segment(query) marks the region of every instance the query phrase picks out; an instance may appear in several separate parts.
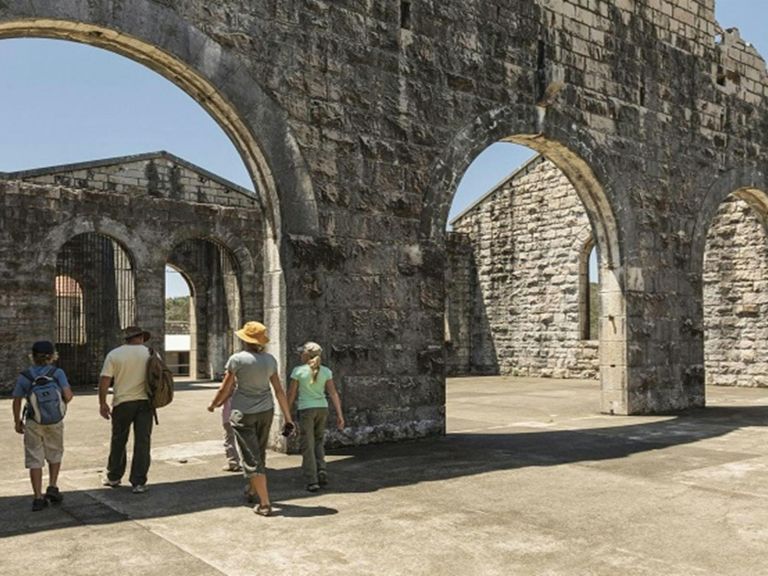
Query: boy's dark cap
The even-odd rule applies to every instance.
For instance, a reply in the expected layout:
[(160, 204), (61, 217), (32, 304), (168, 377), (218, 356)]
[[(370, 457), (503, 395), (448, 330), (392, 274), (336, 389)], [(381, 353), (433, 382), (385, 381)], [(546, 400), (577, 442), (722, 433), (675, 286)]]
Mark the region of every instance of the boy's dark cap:
[(33, 344), (32, 348), (32, 352), (36, 354), (54, 354), (55, 350), (53, 342), (48, 341), (38, 341)]

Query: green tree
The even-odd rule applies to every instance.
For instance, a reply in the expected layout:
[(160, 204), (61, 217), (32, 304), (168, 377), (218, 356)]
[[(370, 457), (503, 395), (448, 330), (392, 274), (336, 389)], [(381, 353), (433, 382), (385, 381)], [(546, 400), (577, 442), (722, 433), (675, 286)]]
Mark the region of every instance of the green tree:
[(171, 334), (185, 334), (189, 333), (190, 312), (190, 296), (182, 296), (178, 297), (166, 298), (165, 305), (165, 332)]

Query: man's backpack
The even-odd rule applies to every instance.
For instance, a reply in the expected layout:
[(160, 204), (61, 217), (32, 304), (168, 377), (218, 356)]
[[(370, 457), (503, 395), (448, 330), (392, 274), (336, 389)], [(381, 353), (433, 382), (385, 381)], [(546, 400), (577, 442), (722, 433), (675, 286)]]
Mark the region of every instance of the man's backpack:
[(174, 385), (173, 374), (153, 348), (149, 348), (150, 356), (147, 362), (146, 372), (147, 392), (151, 404), (154, 409), (164, 407), (172, 402), (174, 393)]
[(27, 397), (27, 402), (26, 415), (40, 425), (46, 425), (58, 423), (64, 418), (66, 411), (66, 404), (63, 399), (61, 388), (58, 382), (53, 376), (57, 369), (56, 365), (50, 367), (42, 374), (35, 378), (29, 368), (20, 374), (32, 383), (32, 387)]

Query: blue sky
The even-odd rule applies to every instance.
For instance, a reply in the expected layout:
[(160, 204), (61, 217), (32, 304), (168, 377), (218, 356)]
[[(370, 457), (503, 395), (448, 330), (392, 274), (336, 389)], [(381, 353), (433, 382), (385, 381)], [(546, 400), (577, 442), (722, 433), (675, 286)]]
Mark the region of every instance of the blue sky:
[[(61, 41), (21, 39), (0, 41), (0, 154), (0, 171), (8, 171), (164, 149), (250, 189), (253, 185), (236, 150), (222, 130), (198, 104), (171, 83), (148, 69), (125, 58), (96, 48)], [(453, 217), (531, 156), (530, 149), (510, 144), (495, 144), (476, 158), (459, 185), (451, 212)], [(739, 27), (744, 39), (754, 44), (763, 55), (768, 56), (768, 3), (763, 0), (720, 0), (716, 14), (723, 27)], [(170, 285), (178, 283), (169, 276)]]

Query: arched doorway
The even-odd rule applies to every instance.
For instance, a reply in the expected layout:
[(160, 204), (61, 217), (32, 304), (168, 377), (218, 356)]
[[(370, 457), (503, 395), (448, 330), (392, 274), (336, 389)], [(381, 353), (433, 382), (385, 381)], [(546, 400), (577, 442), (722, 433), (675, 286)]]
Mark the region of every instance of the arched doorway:
[(207, 239), (196, 238), (187, 240), (176, 245), (169, 256), (168, 265), (182, 272), (191, 287), (189, 306), (189, 328), (190, 350), (194, 352), (194, 363), (190, 365), (190, 376), (197, 378), (219, 379), (223, 374), (225, 361), (235, 350), (236, 345), (235, 329), (243, 323), (243, 311), (241, 291), (241, 271), (231, 251), (221, 244)]
[(197, 378), (197, 357), (196, 318), (194, 308), (194, 288), (191, 282), (183, 272), (168, 263), (165, 269), (165, 361), (167, 365), (176, 376), (192, 378)]
[(56, 346), (60, 356), (59, 363), (73, 384), (97, 384), (102, 361), (106, 353), (121, 342), (121, 329), (136, 323), (136, 293), (134, 269), (131, 256), (121, 244), (107, 235), (91, 232), (77, 235), (66, 242), (57, 255), (55, 288), (56, 302)]
[[(548, 126), (539, 108), (511, 107), (486, 114), (457, 134), (451, 147), (435, 166), (427, 202), (430, 209), (424, 211), (421, 223), (424, 241), (439, 250), (445, 243), (448, 215), (459, 180), (476, 157), (493, 143), (507, 142), (526, 146), (541, 155), (541, 162), (547, 162), (557, 170), (573, 189), (586, 216), (585, 223), (578, 228), (583, 237), (581, 243), (574, 246), (576, 273), (574, 292), (579, 290), (578, 274), (585, 242), (590, 237), (596, 247), (599, 288), (599, 368), (602, 412), (624, 414), (633, 412), (632, 397), (627, 388), (626, 306), (623, 290), (624, 277), (621, 258), (618, 224), (608, 195), (601, 182), (609, 181), (608, 175), (596, 170), (603, 168), (598, 164), (591, 165), (583, 158), (595, 158), (591, 151), (597, 147), (588, 134), (562, 132), (559, 128), (563, 119), (553, 120), (550, 135), (546, 135)], [(495, 265), (499, 278), (489, 282), (495, 284), (512, 273), (503, 267), (503, 259)], [(574, 334), (579, 338), (578, 299)], [(546, 200), (542, 206), (530, 209), (530, 215), (547, 208)], [(549, 318), (552, 323), (559, 312)], [(505, 330), (500, 324), (499, 334)], [(490, 353), (497, 356), (497, 350)]]
[[(453, 351), (469, 348), (467, 373), (570, 379), (595, 379), (599, 374), (598, 339), (599, 285), (597, 281), (597, 249), (593, 241), (588, 217), (576, 191), (560, 170), (543, 156), (534, 154), (499, 181), (493, 188), (451, 220), (449, 252), (461, 243), (469, 245), (466, 280), (447, 281), (449, 298), (463, 288), (469, 304), (456, 303), (467, 311), (463, 323), (449, 310), (448, 316), (471, 335), (463, 341), (455, 341), (448, 351), (449, 367)], [(491, 147), (477, 158), (462, 180), (457, 196), (461, 194), (470, 172), (492, 150), (501, 147), (508, 149), (511, 157), (519, 150), (531, 153), (530, 149), (501, 143)], [(450, 262), (459, 263), (454, 255)]]

